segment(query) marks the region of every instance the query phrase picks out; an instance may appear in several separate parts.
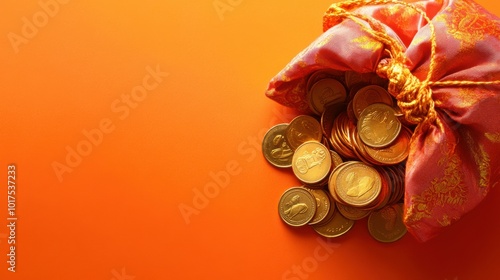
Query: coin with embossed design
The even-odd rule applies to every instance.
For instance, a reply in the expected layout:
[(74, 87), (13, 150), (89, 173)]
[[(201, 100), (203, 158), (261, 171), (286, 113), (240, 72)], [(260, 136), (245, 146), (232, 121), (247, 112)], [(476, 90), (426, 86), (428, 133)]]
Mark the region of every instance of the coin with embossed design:
[(285, 140), (285, 134), (288, 124), (278, 124), (269, 129), (265, 135), (262, 144), (262, 151), (264, 156), (268, 162), (274, 166), (278, 167), (283, 168), (291, 167), (293, 155), (293, 151), (288, 145)]
[(345, 76), (344, 72), (331, 69), (324, 69), (313, 72), (309, 77), (308, 77), (306, 85), (306, 92), (309, 92), (314, 84), (323, 79), (330, 78), (336, 79), (342, 83), (345, 83)]
[(364, 109), (368, 106), (375, 103), (383, 103), (393, 107), (393, 99), (391, 95), (383, 88), (379, 86), (375, 85), (370, 85), (360, 89), (353, 98), (353, 109), (355, 117), (359, 119), (359, 117)]
[(326, 237), (336, 237), (348, 232), (356, 221), (367, 217), (368, 227), (371, 236), (382, 242), (391, 242), (399, 239), (407, 232), (403, 222), (403, 202), (405, 191), (405, 166), (414, 125), (408, 125), (401, 110), (395, 106), (395, 99), (387, 90), (388, 80), (380, 77), (374, 73), (359, 73), (352, 71), (345, 72), (327, 69), (317, 69), (309, 74), (305, 84), (301, 84), (300, 89), (308, 104), (302, 104), (315, 114), (298, 116), (288, 124), (278, 124), (266, 133), (261, 148), (267, 161), (278, 167), (292, 167), (292, 171), (303, 185), (286, 190), (280, 199), (278, 208), (280, 217), (286, 224), (293, 226), (309, 225), (319, 234)]
[(377, 198), (381, 190), (381, 177), (376, 169), (364, 163), (355, 161), (347, 164), (338, 170), (334, 186), (334, 190), (340, 200), (341, 200), (347, 204), (358, 207), (368, 206)]
[(393, 143), (388, 146), (380, 148), (375, 148), (368, 146), (364, 146), (365, 150), (370, 157), (379, 163), (385, 165), (394, 165), (403, 162), (407, 158), (409, 153), (410, 147), (409, 143), (411, 138), (411, 132), (408, 128), (403, 128)]
[(310, 116), (306, 115), (299, 115), (292, 120), (288, 126), (285, 133), (285, 139), (290, 148), (294, 150), (303, 143), (310, 141), (315, 141), (320, 142), (322, 138), (322, 129), (320, 123), (314, 118)]
[(337, 212), (336, 207), (336, 203), (329, 193), (330, 192), (326, 192), (330, 202), (330, 207), (328, 212), (325, 218), (320, 222), (316, 224), (317, 226), (325, 224), (329, 222), (333, 217), (336, 212)]
[(347, 95), (346, 91), (344, 87), (340, 82), (335, 79), (328, 78), (320, 80), (314, 84), (308, 93), (306, 97), (311, 110), (320, 116), (323, 112), (326, 104), (330, 104), (343, 103), (345, 100)]
[(346, 218), (342, 216), (340, 212), (336, 211), (330, 221), (316, 225), (312, 225), (313, 229), (319, 234), (325, 237), (333, 238), (334, 237), (338, 237), (344, 234), (350, 230), (354, 224), (354, 221)]
[(325, 180), (330, 172), (332, 164), (331, 153), (324, 145), (318, 142), (311, 141), (304, 143), (297, 148), (292, 159), (292, 169), (296, 177), (302, 182), (306, 184), (313, 185), (317, 184)]
[(329, 212), (331, 205), (330, 200), (327, 193), (322, 189), (313, 189), (305, 188), (315, 197), (316, 201), (316, 206), (317, 204), (316, 212), (313, 218), (309, 223), (309, 225), (312, 225), (317, 224), (324, 220), (327, 215)]
[(403, 237), (407, 233), (407, 229), (404, 224), (403, 219), (403, 204), (399, 203), (399, 204), (390, 205), (383, 208), (377, 211), (371, 213), (368, 219), (368, 229), (371, 236), (375, 239), (381, 242), (393, 242), (398, 240)]
[(283, 221), (289, 225), (294, 226), (301, 226), (305, 225), (311, 221), (315, 214), (317, 206), (316, 205), (316, 199), (309, 191), (304, 188), (300, 187), (294, 187), (285, 191), (282, 195), (279, 202), (278, 207), (278, 211), (280, 216)]
[(365, 108), (359, 117), (357, 127), (360, 139), (368, 146), (378, 148), (384, 147), (390, 145), (398, 136), (401, 130), (402, 125), (396, 116), (393, 108), (385, 104), (379, 103), (372, 104)]
[(355, 207), (348, 205), (337, 203), (337, 208), (343, 216), (349, 219), (354, 220), (359, 220), (363, 218), (368, 216), (371, 212), (370, 210), (367, 210)]

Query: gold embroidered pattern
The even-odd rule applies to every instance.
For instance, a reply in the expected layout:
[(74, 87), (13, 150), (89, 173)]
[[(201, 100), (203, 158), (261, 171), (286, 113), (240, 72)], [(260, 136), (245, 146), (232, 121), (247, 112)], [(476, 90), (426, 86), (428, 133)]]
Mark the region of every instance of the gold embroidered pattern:
[(500, 143), (500, 133), (485, 133), (485, 137), (490, 141), (494, 143)]
[(353, 43), (357, 43), (359, 47), (366, 50), (370, 50), (374, 51), (383, 47), (381, 43), (367, 36), (363, 36), (356, 38), (351, 41)]
[(418, 35), (414, 37), (410, 45), (411, 46), (416, 46), (424, 42), (428, 39), (428, 37), (423, 35)]
[(431, 186), (425, 190), (419, 195), (415, 195), (410, 198), (410, 206), (406, 214), (405, 220), (410, 226), (424, 218), (436, 218), (438, 222), (445, 224), (453, 219), (453, 217), (444, 217), (444, 213), (441, 220), (437, 217), (438, 213), (433, 212), (437, 206), (438, 207), (442, 208), (446, 206), (453, 206), (462, 205), (466, 202), (467, 196), (467, 192), (463, 180), (463, 174), (459, 171), (459, 167), (463, 164), (457, 154), (452, 154), (453, 151), (451, 146), (445, 145), (444, 155), (438, 162), (438, 166), (444, 166), (444, 176), (440, 178), (436, 177), (430, 182)]
[(498, 23), (481, 12), (481, 7), (477, 4), (471, 1), (457, 1), (455, 6), (447, 8), (451, 15), (448, 19), (445, 13), (437, 19), (442, 21), (447, 25), (449, 34), (461, 42), (461, 52), (475, 48), (476, 43), (485, 39), (487, 35), (498, 37), (500, 36), (500, 28)]
[(284, 82), (289, 82), (291, 79), (284, 73), (280, 76), (280, 80), (282, 80)]
[(438, 220), (438, 222), (440, 225), (444, 227), (445, 226), (449, 226), (451, 224), (451, 220), (449, 216), (446, 214), (444, 214), (441, 220)]
[[(424, 79), (426, 74), (429, 72), (430, 64), (425, 64), (414, 70), (414, 75), (421, 78), (422, 79)], [(447, 60), (446, 53), (439, 53), (434, 56), (434, 61), (437, 65), (441, 65), (441, 64), (446, 62)], [(433, 70), (433, 77), (441, 77), (446, 74), (447, 69), (444, 67), (437, 67), (439, 68)], [(434, 101), (438, 102), (441, 100), (436, 100)]]
[[(399, 5), (392, 5), (387, 8), (381, 10), (381, 14), (386, 18), (394, 22), (394, 25), (402, 32), (407, 33), (411, 32), (415, 32), (415, 27), (416, 27), (414, 23), (416, 19), (413, 17), (418, 17), (419, 13), (413, 9), (409, 9), (403, 6)], [(415, 2), (415, 6), (422, 9), (421, 5), (417, 5)]]
[(479, 177), (479, 187), (486, 189), (489, 185), (490, 175), (490, 158), (488, 154), (485, 150), (483, 145), (477, 144), (474, 140), (470, 132), (466, 131), (464, 134), (466, 139), (467, 144), (474, 159), (476, 165), (478, 169)]
[(305, 68), (309, 65), (304, 61), (302, 60), (297, 63), (298, 67), (303, 68)]
[(332, 38), (334, 34), (332, 33), (328, 35), (327, 36), (317, 43), (315, 47), (320, 48), (321, 48), (327, 44), (332, 41)]
[(469, 108), (473, 106), (478, 100), (479, 99), (479, 95), (477, 92), (478, 88), (459, 88), (458, 91), (458, 95), (460, 98), (460, 102), (458, 105), (462, 107)]

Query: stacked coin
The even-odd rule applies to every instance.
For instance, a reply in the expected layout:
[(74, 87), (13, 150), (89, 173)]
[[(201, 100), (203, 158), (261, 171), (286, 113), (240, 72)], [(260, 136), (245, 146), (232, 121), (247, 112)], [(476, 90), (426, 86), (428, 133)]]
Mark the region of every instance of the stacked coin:
[(263, 155), (273, 166), (281, 168), (290, 168), (303, 186), (286, 189), (279, 202), (279, 215), (284, 222), (292, 226), (310, 225), (318, 234), (328, 237), (337, 237), (348, 231), (356, 221), (368, 217), (369, 232), (377, 240), (384, 242), (396, 241), (407, 232), (402, 221), (402, 204), (404, 189), (405, 162), (409, 152), (409, 143), (413, 132), (411, 127), (406, 126), (392, 96), (387, 91), (387, 81), (372, 73), (344, 72), (329, 70), (315, 72), (308, 77), (306, 98), (314, 115), (299, 115), (288, 124), (279, 124), (271, 128), (265, 136), (263, 142)]

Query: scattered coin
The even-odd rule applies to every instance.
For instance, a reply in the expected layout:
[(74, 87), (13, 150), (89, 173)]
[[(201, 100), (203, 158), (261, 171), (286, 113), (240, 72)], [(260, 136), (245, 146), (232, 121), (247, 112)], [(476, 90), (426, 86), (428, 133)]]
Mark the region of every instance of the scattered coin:
[(366, 218), (370, 235), (377, 240), (383, 242), (392, 242), (401, 238), (407, 232), (403, 220), (403, 199), (405, 191), (405, 163), (408, 156), (413, 126), (405, 120), (393, 97), (387, 91), (387, 81), (372, 73), (343, 72), (324, 69), (312, 73), (308, 78), (305, 95), (311, 111), (321, 117), (320, 121), (315, 117), (307, 115), (299, 115), (288, 124), (279, 124), (268, 130), (262, 144), (263, 155), (271, 165), (281, 168), (290, 168), (295, 176), (304, 186), (290, 188), (284, 192), (279, 202), (279, 215), (284, 222), (295, 227), (309, 225), (319, 234), (326, 237), (338, 237), (350, 230), (355, 222)]
[(382, 165), (393, 165), (398, 164), (402, 162), (407, 159), (409, 153), (410, 147), (409, 143), (411, 139), (411, 132), (408, 128), (403, 128), (393, 143), (388, 146), (381, 148), (374, 148), (369, 146), (365, 146), (365, 150), (369, 157), (378, 163)]
[(343, 103), (345, 100), (347, 95), (344, 86), (338, 81), (336, 79), (326, 78), (319, 81), (315, 83), (307, 94), (307, 98), (310, 109), (318, 115), (322, 114), (327, 104), (336, 104)]
[(306, 115), (299, 115), (292, 120), (288, 126), (285, 133), (285, 138), (286, 142), (292, 150), (294, 150), (303, 143), (310, 141), (315, 141), (320, 142), (322, 138), (322, 131), (320, 123), (314, 118), (310, 116)]
[(390, 94), (383, 88), (377, 85), (370, 85), (360, 89), (355, 95), (353, 99), (353, 110), (355, 116), (358, 120), (360, 115), (365, 108), (372, 104), (379, 103), (383, 103), (388, 105), (392, 107), (394, 102)]
[(380, 176), (376, 169), (364, 163), (353, 161), (347, 164), (338, 170), (334, 190), (341, 201), (353, 206), (362, 207), (370, 205), (378, 196), (381, 190), (382, 184)]
[(322, 182), (327, 178), (331, 170), (332, 163), (331, 154), (328, 148), (326, 148), (322, 143), (311, 141), (302, 144), (297, 148), (293, 156), (292, 163), (292, 168), (293, 172), (298, 179), (305, 184), (312, 185), (320, 184)]
[(323, 221), (327, 216), (330, 210), (331, 204), (328, 194), (324, 190), (320, 189), (309, 189), (305, 188), (315, 197), (317, 206), (315, 214), (311, 221), (310, 220), (309, 225), (312, 225), (317, 224)]
[(383, 208), (377, 211), (371, 213), (368, 219), (368, 229), (371, 236), (375, 239), (381, 242), (393, 242), (398, 240), (406, 234), (407, 230), (403, 222), (403, 204), (399, 203), (398, 204), (390, 205)]
[(367, 210), (348, 205), (337, 203), (337, 208), (343, 216), (351, 220), (359, 220), (364, 218), (368, 216), (371, 212), (370, 210)]
[(330, 221), (316, 225), (312, 226), (315, 231), (322, 236), (331, 238), (338, 237), (345, 234), (347, 232), (353, 227), (355, 221), (345, 218), (340, 212), (336, 211)]
[(305, 225), (311, 221), (315, 214), (316, 210), (316, 199), (310, 192), (305, 189), (301, 187), (294, 187), (285, 191), (281, 197), (279, 203), (279, 214), (283, 221), (289, 225), (294, 226), (301, 226)]
[(264, 156), (268, 162), (274, 166), (282, 168), (286, 168), (291, 167), (293, 155), (293, 151), (286, 142), (285, 138), (285, 134), (288, 124), (278, 124), (269, 129), (264, 137), (262, 145), (262, 149)]
[(376, 103), (370, 105), (364, 109), (358, 119), (357, 127), (360, 138), (365, 144), (371, 147), (378, 148), (385, 147), (391, 144), (398, 136), (401, 130), (402, 125), (396, 116), (393, 108), (385, 104), (380, 103)]

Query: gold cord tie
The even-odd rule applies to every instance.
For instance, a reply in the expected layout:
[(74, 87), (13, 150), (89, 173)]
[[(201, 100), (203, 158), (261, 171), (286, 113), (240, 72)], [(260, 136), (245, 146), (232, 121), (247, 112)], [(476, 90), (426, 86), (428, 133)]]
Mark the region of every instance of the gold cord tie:
[(380, 62), (376, 71), (379, 76), (387, 78), (389, 81), (388, 91), (397, 99), (398, 105), (405, 117), (410, 123), (417, 124), (426, 122), (431, 123), (436, 120), (436, 112), (434, 108), (434, 101), (432, 97), (432, 91), (426, 81), (421, 81), (411, 73), (409, 69), (402, 63), (394, 59), (382, 59)]
[[(464, 80), (456, 81), (433, 81), (432, 77), (437, 66), (436, 57), (436, 34), (434, 24), (424, 11), (413, 4), (404, 2), (399, 0), (353, 0), (344, 2), (332, 4), (325, 14), (323, 21), (323, 30), (325, 31), (339, 23), (344, 19), (349, 19), (359, 25), (362, 30), (384, 45), (385, 51), (389, 58), (382, 59), (377, 66), (376, 72), (380, 76), (389, 79), (389, 92), (397, 99), (399, 108), (401, 109), (407, 121), (418, 125), (414, 131), (425, 130), (430, 125), (438, 120), (435, 108), (435, 103), (432, 96), (432, 87), (454, 86), (458, 87), (496, 85), (500, 84), (500, 80), (486, 81), (468, 81)], [(405, 55), (405, 49), (401, 42), (390, 36), (379, 21), (369, 16), (350, 11), (357, 8), (368, 5), (386, 5), (388, 4), (400, 5), (413, 10), (420, 14), (427, 23), (430, 31), (430, 43), (431, 43), (429, 68), (425, 79), (421, 81), (410, 72), (405, 63), (407, 59)]]

